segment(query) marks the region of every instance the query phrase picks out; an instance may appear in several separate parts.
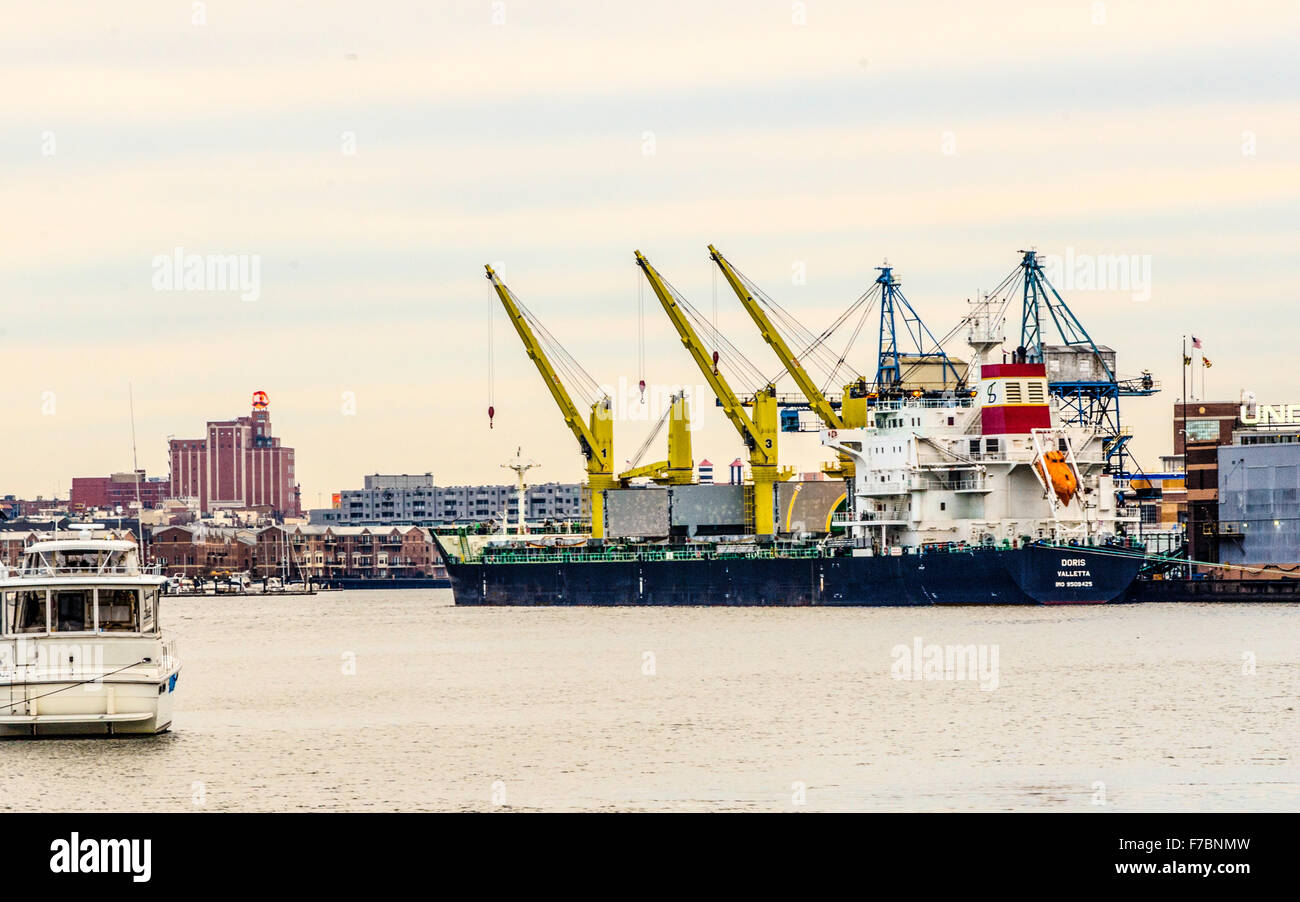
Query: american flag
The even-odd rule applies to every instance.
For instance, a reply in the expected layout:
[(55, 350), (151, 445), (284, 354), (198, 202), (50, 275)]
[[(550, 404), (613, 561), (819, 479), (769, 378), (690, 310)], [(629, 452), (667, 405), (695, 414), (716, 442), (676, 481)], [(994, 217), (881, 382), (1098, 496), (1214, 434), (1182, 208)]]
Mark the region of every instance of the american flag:
[(1193, 348), (1198, 349), (1202, 349), (1202, 344), (1200, 340), (1196, 337), (1192, 335), (1192, 344)]

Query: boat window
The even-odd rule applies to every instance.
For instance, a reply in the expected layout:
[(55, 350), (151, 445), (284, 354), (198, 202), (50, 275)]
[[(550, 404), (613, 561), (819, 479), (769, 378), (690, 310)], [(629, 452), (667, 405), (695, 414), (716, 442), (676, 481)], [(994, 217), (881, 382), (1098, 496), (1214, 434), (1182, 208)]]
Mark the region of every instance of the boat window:
[(145, 588), (143, 592), (143, 602), (141, 610), (141, 632), (152, 632), (155, 628), (155, 613), (157, 609), (159, 590), (154, 588)]
[(93, 590), (87, 589), (53, 591), (52, 611), (55, 615), (53, 619), (55, 632), (81, 632), (93, 629), (92, 610)]
[(16, 612), (14, 620), (14, 633), (43, 633), (47, 631), (46, 605), (46, 590), (24, 590), (16, 592)]
[(99, 568), (99, 552), (95, 550), (70, 550), (55, 552), (55, 567), (63, 569), (93, 571)]
[(138, 592), (134, 589), (102, 589), (98, 589), (98, 626), (101, 631), (136, 631), (137, 625)]

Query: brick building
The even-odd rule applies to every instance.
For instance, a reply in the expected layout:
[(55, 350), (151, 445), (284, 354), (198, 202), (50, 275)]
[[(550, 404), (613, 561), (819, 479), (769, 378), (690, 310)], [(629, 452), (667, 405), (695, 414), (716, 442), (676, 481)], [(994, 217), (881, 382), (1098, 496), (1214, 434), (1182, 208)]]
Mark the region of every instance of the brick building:
[(446, 571), (439, 553), (427, 529), (410, 525), (362, 527), (308, 526), (271, 527), (259, 532), (256, 577), (278, 575), (286, 568), (293, 579), (303, 579), (309, 576), (314, 580), (337, 578), (368, 579), (426, 577), (446, 578)]
[(258, 391), (253, 397), (250, 415), (231, 420), (207, 422), (206, 437), (198, 439), (173, 439), (168, 442), (171, 472), (170, 491), (172, 497), (198, 498), (199, 509), (205, 513), (220, 509), (255, 510), (280, 517), (301, 515), (300, 490), (295, 479), (294, 449), (281, 445), (280, 438), (273, 436), (266, 395)]
[(332, 578), (371, 579), (426, 577), (446, 578), (446, 569), (428, 531), (415, 526), (354, 527), (276, 526), (257, 529), (171, 526), (154, 530), (149, 554), (161, 563), (164, 574), (203, 578), (219, 572), (247, 572), (255, 581), (276, 576), (294, 581), (319, 581)]
[(168, 526), (154, 531), (149, 546), (149, 556), (159, 563), (165, 576), (202, 577), (224, 572), (236, 573), (249, 571), (252, 565), (256, 543), (256, 531), (183, 526)]
[(149, 478), (143, 469), (134, 472), (116, 473), (106, 477), (73, 477), (70, 493), (70, 509), (76, 511), (96, 509), (113, 510), (119, 506), (129, 510), (137, 499), (137, 482), (140, 502), (144, 509), (157, 508), (170, 494), (170, 481), (157, 477)]

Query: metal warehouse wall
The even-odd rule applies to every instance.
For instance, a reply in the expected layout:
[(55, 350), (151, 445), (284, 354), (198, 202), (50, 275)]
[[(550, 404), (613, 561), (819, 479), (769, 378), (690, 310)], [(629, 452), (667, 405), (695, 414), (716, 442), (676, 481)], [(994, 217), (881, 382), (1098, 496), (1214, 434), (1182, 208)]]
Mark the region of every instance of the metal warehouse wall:
[(1226, 563), (1261, 564), (1282, 564), (1300, 562), (1300, 444), (1236, 445), (1222, 446), (1218, 450), (1220, 561)]

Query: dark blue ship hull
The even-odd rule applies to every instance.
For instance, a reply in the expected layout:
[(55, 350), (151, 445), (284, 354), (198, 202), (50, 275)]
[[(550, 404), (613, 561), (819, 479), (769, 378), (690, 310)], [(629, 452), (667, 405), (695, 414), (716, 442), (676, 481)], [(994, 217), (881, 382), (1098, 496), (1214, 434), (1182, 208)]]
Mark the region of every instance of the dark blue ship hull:
[(1015, 549), (980, 548), (936, 553), (862, 557), (851, 556), (609, 561), (564, 561), (461, 563), (448, 559), (447, 567), (457, 605), (576, 605), (887, 606), (953, 604), (1097, 604), (1119, 599), (1134, 581), (1142, 561), (1140, 552), (1125, 554), (1104, 548), (1031, 545)]

